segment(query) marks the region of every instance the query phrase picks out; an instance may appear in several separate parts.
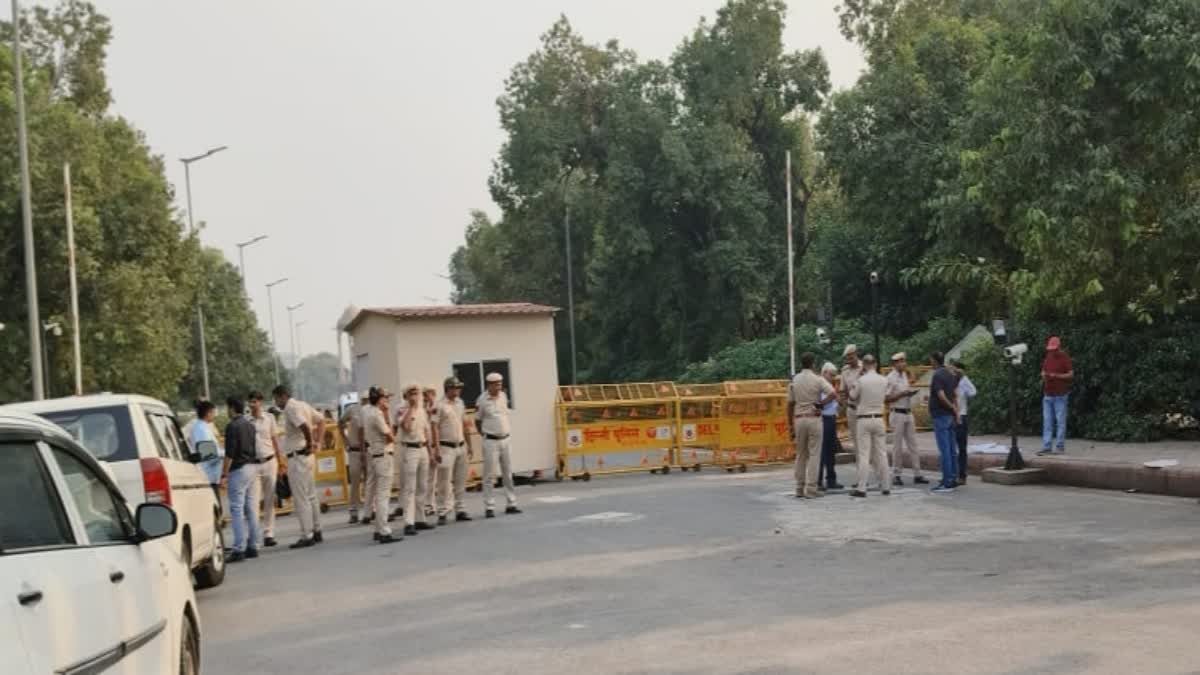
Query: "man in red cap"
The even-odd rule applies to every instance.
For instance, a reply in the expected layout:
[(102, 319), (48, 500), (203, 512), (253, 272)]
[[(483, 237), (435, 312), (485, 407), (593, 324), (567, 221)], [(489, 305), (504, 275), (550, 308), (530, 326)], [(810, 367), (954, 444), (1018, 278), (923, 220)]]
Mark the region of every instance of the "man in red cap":
[[(1073, 377), (1073, 366), (1070, 357), (1061, 348), (1061, 339), (1057, 336), (1051, 336), (1046, 345), (1047, 352), (1042, 366), (1041, 375), (1044, 383), (1042, 449), (1038, 454), (1045, 455), (1056, 453), (1065, 453), (1065, 443), (1068, 399)], [(1052, 452), (1052, 436), (1057, 441)]]

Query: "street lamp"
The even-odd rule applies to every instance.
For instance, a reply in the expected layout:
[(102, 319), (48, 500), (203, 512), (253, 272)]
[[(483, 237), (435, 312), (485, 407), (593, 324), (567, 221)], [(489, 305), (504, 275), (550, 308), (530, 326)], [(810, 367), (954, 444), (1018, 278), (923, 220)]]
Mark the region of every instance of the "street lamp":
[(573, 167), (563, 176), (564, 230), (567, 284), (570, 346), (571, 354), (571, 385), (577, 384), (577, 361), (574, 302), (573, 291), (573, 266), (571, 242), (570, 213), (570, 204), (567, 183), (574, 173), (575, 167)]
[[(44, 385), (45, 394), (47, 398), (51, 397), (49, 350), (47, 337), (41, 340), (42, 346), (42, 359), (44, 379)], [(42, 323), (43, 332), (54, 337), (61, 337), (62, 333), (61, 325), (57, 322), (47, 321)]]
[(38, 328), (40, 321), (32, 214), (31, 191), (25, 103), (24, 99), (20, 9), (18, 0), (12, 0), (12, 28), (15, 106), (16, 110), (20, 176), (24, 266), (27, 304), (32, 393), (34, 401), (44, 399), (42, 363), (39, 359), (42, 337)]
[(302, 335), (300, 332), (300, 328), (309, 322), (306, 320), (302, 320), (295, 323), (296, 335), (296, 354), (294, 357), (294, 365), (297, 389), (299, 390), (299, 395), (302, 400), (308, 400), (309, 394), (304, 388), (301, 382), (301, 375), (298, 366), (300, 359), (299, 354), (302, 349)]
[(278, 366), (277, 345), (275, 333), (275, 326), (273, 314), (273, 307), (272, 288), (289, 280), (285, 277), (266, 284), (268, 298), (270, 329), (272, 353), (271, 354), (276, 384), (281, 383)]
[(239, 255), (239, 266), (243, 285), (243, 289), (245, 292), (245, 282), (246, 278), (245, 274), (244, 251), (245, 248), (268, 238), (268, 235), (260, 235), (244, 242), (237, 243)]
[(296, 342), (295, 334), (294, 311), (302, 307), (305, 303), (301, 302), (287, 306), (287, 308), (289, 319), (289, 327), (291, 335), (291, 341), (292, 363), (291, 367), (294, 371), (297, 365)]
[[(195, 232), (190, 181), (190, 165), (194, 162), (199, 161), (227, 149), (227, 146), (219, 146), (199, 155), (180, 159), (185, 169), (185, 183), (189, 229), (190, 234)], [(205, 399), (211, 400), (210, 392), (203, 310), (201, 302), (197, 302), (197, 320), (201, 357), (201, 367), (204, 393)]]
[(877, 359), (881, 359), (880, 348), (879, 329), (878, 306), (878, 291), (880, 280), (878, 272), (872, 271), (869, 276), (872, 292), (872, 327), (874, 339), (874, 351)]

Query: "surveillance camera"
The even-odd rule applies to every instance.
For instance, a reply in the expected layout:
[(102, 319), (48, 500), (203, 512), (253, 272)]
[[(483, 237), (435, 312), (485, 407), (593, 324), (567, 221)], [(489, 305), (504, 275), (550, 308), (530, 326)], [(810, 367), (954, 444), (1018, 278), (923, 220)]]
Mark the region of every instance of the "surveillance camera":
[(1028, 346), (1025, 342), (1004, 347), (1004, 356), (1011, 360), (1019, 360), (1024, 354), (1028, 352)]
[(878, 272), (872, 271), (869, 276), (870, 282), (873, 284), (877, 284), (879, 281), (879, 277)]
[(828, 334), (827, 330), (819, 326), (816, 330), (816, 336), (819, 342), (823, 345), (827, 345), (831, 343), (831, 339)]

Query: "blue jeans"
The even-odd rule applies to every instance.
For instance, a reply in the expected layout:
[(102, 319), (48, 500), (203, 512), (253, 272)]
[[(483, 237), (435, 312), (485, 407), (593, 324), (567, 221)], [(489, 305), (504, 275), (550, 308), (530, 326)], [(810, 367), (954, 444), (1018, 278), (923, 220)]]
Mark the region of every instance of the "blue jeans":
[(933, 416), (934, 434), (939, 453), (940, 463), (942, 474), (941, 486), (952, 487), (957, 484), (958, 475), (955, 430), (955, 421), (953, 415)]
[(258, 474), (257, 464), (246, 464), (231, 472), (227, 487), (230, 514), (234, 539), (233, 550), (240, 552), (255, 548), (260, 533), (257, 491), (254, 488)]
[(1065, 449), (1065, 445), (1068, 399), (1070, 395), (1052, 396), (1046, 395), (1043, 399), (1043, 417), (1042, 450), (1050, 450), (1052, 437), (1055, 437), (1057, 449), (1061, 451)]

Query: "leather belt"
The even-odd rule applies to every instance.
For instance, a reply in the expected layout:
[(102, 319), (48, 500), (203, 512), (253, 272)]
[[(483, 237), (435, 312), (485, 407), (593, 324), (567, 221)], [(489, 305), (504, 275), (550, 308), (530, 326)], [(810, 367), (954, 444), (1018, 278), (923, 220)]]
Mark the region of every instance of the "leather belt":
[(349, 452), (360, 452), (364, 449), (360, 447), (350, 447), (346, 449)]
[(255, 458), (247, 463), (259, 464), (263, 464), (272, 461), (276, 459), (275, 455), (271, 455), (271, 456), (263, 458)]
[(387, 451), (387, 452), (379, 454), (371, 454), (370, 456), (374, 459), (381, 458), (386, 456), (390, 456), (394, 454), (392, 451)]
[(509, 439), (510, 434), (500, 435), (488, 434), (484, 434), (484, 437), (489, 440), (496, 440), (496, 441)]
[(860, 419), (866, 419), (881, 418), (884, 416), (881, 414), (859, 414), (858, 417)]
[(405, 442), (401, 445), (408, 448), (422, 448), (426, 447), (424, 443), (417, 443)]
[(890, 411), (898, 414), (911, 414), (911, 409), (903, 409), (895, 408)]
[(300, 450), (296, 451), (287, 453), (287, 458), (292, 458), (296, 456), (305, 456), (313, 454), (310, 450)]
[(461, 442), (455, 442), (439, 441), (439, 445), (443, 447), (452, 448), (457, 448), (461, 447), (466, 443), (459, 441)]

